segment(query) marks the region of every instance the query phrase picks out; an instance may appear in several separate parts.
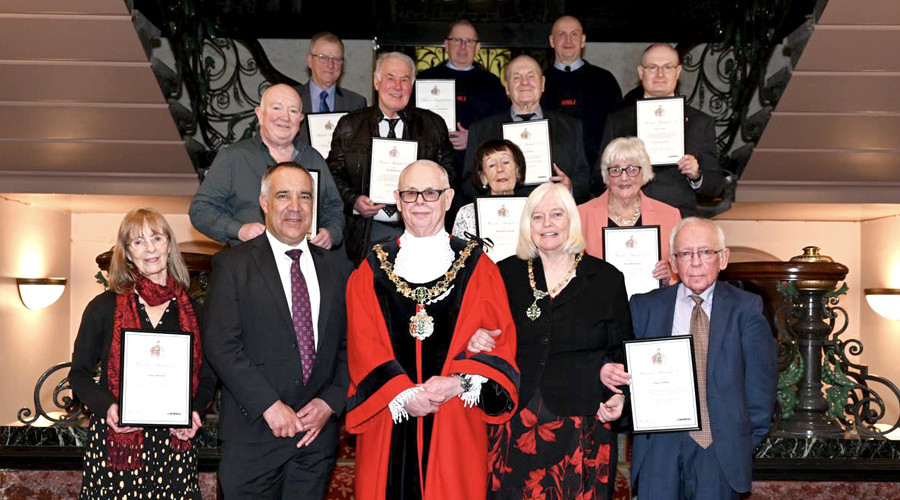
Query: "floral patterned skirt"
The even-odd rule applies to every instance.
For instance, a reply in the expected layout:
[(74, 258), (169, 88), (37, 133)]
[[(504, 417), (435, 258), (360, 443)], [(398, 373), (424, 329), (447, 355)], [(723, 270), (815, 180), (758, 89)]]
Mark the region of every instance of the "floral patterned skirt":
[(537, 392), (525, 408), (520, 408), (510, 421), (501, 425), (489, 426), (489, 487), (488, 498), (495, 499), (588, 500), (603, 499), (614, 485), (608, 484), (610, 467), (610, 444), (614, 438), (608, 424), (601, 424), (594, 415), (579, 417), (559, 417), (551, 413), (543, 404), (541, 395)]

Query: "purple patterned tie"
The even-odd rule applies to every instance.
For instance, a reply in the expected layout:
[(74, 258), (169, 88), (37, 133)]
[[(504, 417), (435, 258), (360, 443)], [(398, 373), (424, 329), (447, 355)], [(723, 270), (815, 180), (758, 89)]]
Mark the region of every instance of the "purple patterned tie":
[(284, 252), (292, 259), (291, 270), (291, 303), (292, 317), (301, 361), (304, 384), (308, 383), (315, 361), (316, 350), (315, 352), (314, 334), (309, 293), (305, 279), (300, 268), (299, 260), (303, 251), (299, 249), (295, 249)]

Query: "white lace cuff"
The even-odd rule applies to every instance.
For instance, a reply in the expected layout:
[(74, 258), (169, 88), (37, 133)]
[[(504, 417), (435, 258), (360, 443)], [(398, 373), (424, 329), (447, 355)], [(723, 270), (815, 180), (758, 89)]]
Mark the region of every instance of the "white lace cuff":
[(470, 390), (459, 395), (459, 397), (464, 401), (464, 407), (474, 407), (479, 401), (481, 393), (482, 384), (488, 381), (488, 378), (478, 375), (467, 375), (472, 385)]
[(412, 387), (401, 392), (389, 403), (388, 407), (392, 416), (393, 423), (399, 423), (408, 419), (409, 417), (408, 413), (405, 408), (405, 403), (410, 399), (418, 392), (422, 391), (423, 387)]

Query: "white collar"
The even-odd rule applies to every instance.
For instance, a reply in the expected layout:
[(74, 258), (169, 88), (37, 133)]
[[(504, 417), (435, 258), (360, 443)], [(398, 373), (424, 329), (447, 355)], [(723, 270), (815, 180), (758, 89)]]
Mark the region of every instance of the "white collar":
[(454, 261), (455, 255), (451, 247), (449, 234), (442, 228), (438, 233), (432, 236), (417, 237), (408, 232), (404, 232), (399, 238), (400, 246), (394, 266), (395, 271), (397, 275), (412, 283), (425, 283), (438, 278), (448, 270)]
[(265, 232), (271, 247), (276, 257), (285, 256), (286, 251), (294, 249), (299, 249), (303, 251), (303, 255), (309, 255), (309, 247), (306, 238), (303, 238), (299, 244), (295, 246), (292, 246), (280, 241), (267, 229)]

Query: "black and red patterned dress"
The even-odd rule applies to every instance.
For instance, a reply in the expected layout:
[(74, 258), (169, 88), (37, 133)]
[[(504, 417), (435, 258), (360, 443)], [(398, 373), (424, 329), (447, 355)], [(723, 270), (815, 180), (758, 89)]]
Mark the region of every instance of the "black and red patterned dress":
[[(614, 489), (615, 465), (610, 446), (616, 435), (596, 417), (598, 406), (614, 394), (601, 384), (599, 376), (602, 364), (610, 361), (621, 362), (622, 341), (632, 338), (632, 329), (623, 276), (614, 267), (601, 260), (585, 255), (577, 267), (575, 276), (555, 298), (544, 298), (536, 302), (542, 313), (533, 321), (525, 313), (534, 300), (528, 277), (527, 262), (512, 256), (499, 264), (517, 329), (517, 363), (521, 371), (520, 392), (521, 405), (509, 423), (491, 427), (489, 455), (489, 499), (603, 499)], [(534, 259), (533, 270), (536, 288), (547, 291), (540, 259)]]

